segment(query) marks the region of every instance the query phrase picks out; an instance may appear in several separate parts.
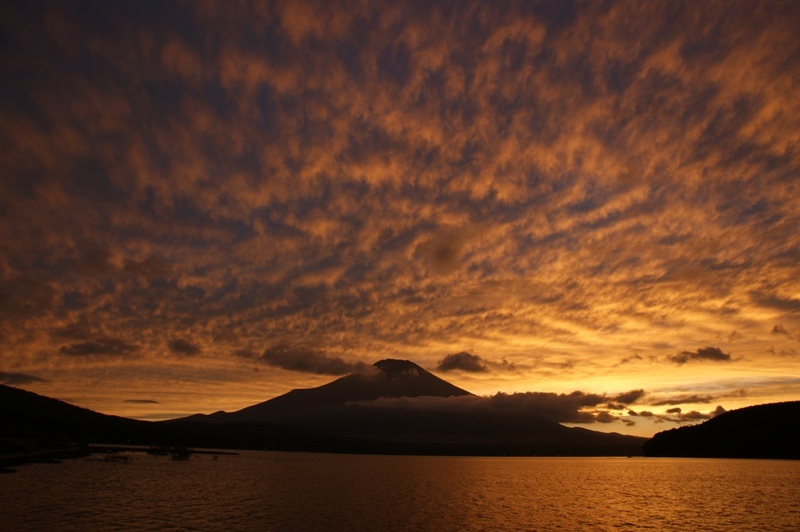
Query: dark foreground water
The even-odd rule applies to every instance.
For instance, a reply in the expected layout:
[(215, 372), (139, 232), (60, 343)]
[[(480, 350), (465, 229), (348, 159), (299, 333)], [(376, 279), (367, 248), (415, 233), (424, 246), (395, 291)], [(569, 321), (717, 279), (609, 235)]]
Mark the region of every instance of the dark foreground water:
[(129, 463), (109, 463), (79, 459), (53, 465), (35, 464), (18, 467), (18, 473), (0, 475), (0, 530), (10, 530), (514, 530), (800, 530), (800, 461), (614, 458), (481, 458), (373, 456), (243, 452), (238, 456), (196, 455), (186, 462), (134, 453)]

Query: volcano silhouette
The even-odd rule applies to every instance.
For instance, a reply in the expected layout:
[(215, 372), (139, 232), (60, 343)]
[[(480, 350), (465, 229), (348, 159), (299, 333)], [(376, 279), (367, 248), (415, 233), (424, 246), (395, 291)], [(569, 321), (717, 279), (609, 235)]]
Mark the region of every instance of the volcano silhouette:
[(422, 396), (443, 397), (473, 395), (439, 378), (412, 362), (406, 360), (386, 359), (377, 362), (364, 371), (348, 375), (316, 388), (294, 390), (270, 400), (243, 409), (231, 415), (242, 420), (261, 419), (265, 413), (282, 409), (313, 408), (327, 407), (359, 401), (370, 401), (382, 398), (418, 397)]
[(294, 390), (269, 400), (232, 413), (218, 412), (208, 415), (196, 415), (184, 419), (216, 424), (252, 422), (265, 422), (368, 442), (367, 451), (409, 454), (572, 454), (597, 455), (640, 454), (643, 438), (601, 433), (580, 428), (568, 428), (550, 419), (533, 416), (511, 409), (491, 409), (482, 407), (480, 398), (439, 378), (410, 361), (386, 359), (355, 373), (342, 377), (320, 387)]
[(296, 390), (235, 412), (220, 412), (160, 422), (147, 422), (105, 415), (15, 388), (0, 386), (0, 466), (3, 462), (3, 446), (6, 441), (6, 453), (15, 452), (17, 439), (45, 439), (54, 450), (67, 441), (78, 443), (109, 443), (177, 445), (216, 448), (351, 453), (466, 455), (640, 455), (644, 438), (597, 432), (580, 428), (568, 428), (535, 412), (511, 408), (493, 407), (488, 398), (478, 397), (435, 376), (412, 362), (392, 359), (380, 361), (357, 372), (316, 388)]
[(205, 416), (201, 415), (191, 416), (192, 419), (210, 422), (255, 421), (271, 421), (306, 426), (312, 423), (306, 417), (319, 418), (318, 412), (324, 411), (329, 415), (332, 408), (338, 410), (349, 403), (378, 400), (382, 398), (471, 396), (470, 392), (457, 387), (437, 377), (409, 360), (385, 359), (366, 367), (361, 371), (344, 376), (329, 383), (315, 388), (293, 390), (285, 394), (231, 413), (219, 412)]

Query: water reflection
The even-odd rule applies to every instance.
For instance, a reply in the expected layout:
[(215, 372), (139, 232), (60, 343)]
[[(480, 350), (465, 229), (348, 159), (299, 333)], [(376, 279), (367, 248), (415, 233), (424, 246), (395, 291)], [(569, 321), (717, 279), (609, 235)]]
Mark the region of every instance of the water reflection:
[(355, 529), (360, 530), (485, 530), (489, 529), (570, 530), (638, 529), (703, 530), (725, 529), (800, 530), (800, 462), (741, 460), (585, 458), (493, 458), (365, 456), (245, 452), (238, 456), (194, 456), (186, 462), (139, 454), (127, 463), (72, 460), (60, 465), (31, 464), (0, 480), (0, 520), (8, 530), (154, 529), (249, 530)]

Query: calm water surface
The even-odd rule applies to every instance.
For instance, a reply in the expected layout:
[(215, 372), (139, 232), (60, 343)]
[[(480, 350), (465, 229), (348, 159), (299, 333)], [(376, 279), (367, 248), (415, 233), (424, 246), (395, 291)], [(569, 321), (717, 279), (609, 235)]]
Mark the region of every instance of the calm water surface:
[(78, 459), (54, 465), (34, 464), (19, 467), (16, 474), (0, 475), (0, 530), (555, 530), (800, 530), (800, 461), (610, 458), (507, 458), (413, 457), (242, 452), (239, 456), (221, 456), (216, 461), (207, 455), (197, 455), (184, 462), (135, 453), (129, 463), (109, 463)]

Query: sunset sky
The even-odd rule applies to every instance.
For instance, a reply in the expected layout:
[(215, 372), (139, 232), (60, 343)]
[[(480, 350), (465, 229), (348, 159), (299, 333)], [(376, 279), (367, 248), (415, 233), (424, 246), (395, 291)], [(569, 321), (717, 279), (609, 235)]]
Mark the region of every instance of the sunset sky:
[(588, 429), (647, 435), (724, 410), (800, 397), (800, 2), (735, 1), (571, 2), (221, 2), (107, 1), (2, 2), (0, 13), (0, 381), (106, 413), (152, 420), (245, 407), (297, 388), (317, 386), (385, 358), (409, 359), (454, 384), (481, 396), (543, 397), (578, 408)]

